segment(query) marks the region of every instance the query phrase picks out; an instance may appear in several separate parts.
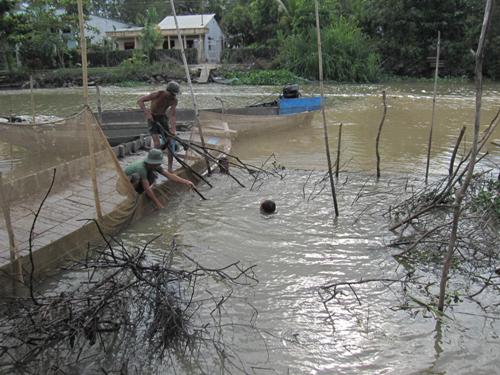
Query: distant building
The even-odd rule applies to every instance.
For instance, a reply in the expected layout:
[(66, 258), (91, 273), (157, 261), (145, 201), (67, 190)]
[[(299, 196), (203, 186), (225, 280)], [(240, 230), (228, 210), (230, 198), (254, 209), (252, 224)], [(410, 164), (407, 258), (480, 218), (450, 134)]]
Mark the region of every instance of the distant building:
[(92, 43), (96, 44), (101, 42), (106, 36), (106, 32), (114, 31), (120, 29), (130, 28), (136, 26), (125, 23), (105, 18), (98, 16), (90, 15), (86, 23), (87, 28), (86, 32), (86, 36), (92, 40)]
[[(184, 48), (193, 48), (197, 49), (197, 62), (220, 63), (224, 41), (224, 36), (220, 27), (215, 18), (215, 14), (206, 14), (202, 15), (191, 15), (177, 16), (177, 18)], [(139, 36), (141, 35), (142, 27), (129, 27), (106, 32), (107, 36), (113, 39), (120, 50), (133, 49), (141, 49)], [(162, 42), (158, 45), (157, 49), (180, 49), (174, 18), (173, 16), (167, 16), (158, 25), (163, 38)]]
[[(109, 19), (94, 15), (90, 15), (85, 22), (85, 32), (86, 38), (90, 40), (92, 44), (98, 44), (102, 42), (106, 36), (106, 32), (113, 31), (119, 29), (123, 29), (137, 27), (132, 25), (122, 22)], [(69, 31), (63, 32), (68, 35), (67, 47), (71, 49), (75, 49), (78, 48), (78, 41), (73, 37)], [(64, 10), (59, 10), (55, 12), (60, 14), (64, 12)]]

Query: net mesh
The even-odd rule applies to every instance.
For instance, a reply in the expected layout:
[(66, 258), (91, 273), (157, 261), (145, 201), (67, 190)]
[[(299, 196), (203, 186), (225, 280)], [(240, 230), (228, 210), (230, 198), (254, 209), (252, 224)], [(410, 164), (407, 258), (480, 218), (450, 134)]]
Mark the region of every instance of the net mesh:
[[(18, 256), (26, 256), (31, 242), (31, 247), (34, 251), (66, 236), (85, 225), (90, 220), (99, 218), (107, 229), (111, 229), (104, 219), (121, 206), (130, 206), (135, 200), (134, 193), (101, 130), (98, 122), (90, 110), (86, 109), (74, 116), (57, 122), (39, 125), (7, 124), (0, 125), (0, 139), (1, 205), (0, 232), (1, 260), (2, 264), (13, 259), (13, 249)], [(85, 242), (85, 233), (81, 233), (83, 238), (74, 240)]]
[[(81, 112), (61, 121), (38, 125), (10, 124), (0, 124), (0, 207), (2, 216), (0, 220), (0, 267), (3, 271), (10, 265), (13, 273), (15, 264), (24, 266), (24, 274), (32, 263), (28, 258), (30, 248), (38, 271), (49, 268), (68, 256), (80, 256), (76, 249), (86, 250), (92, 240), (102, 241), (102, 235), (115, 234), (130, 223), (153, 210), (152, 202), (143, 194), (139, 196), (133, 189), (100, 127), (99, 122), (88, 107)], [(208, 132), (205, 140), (214, 161), (218, 156), (217, 150), (229, 151), (230, 139), (227, 124), (209, 120), (204, 131)], [(205, 158), (190, 148), (181, 156), (189, 167), (177, 169), (176, 174), (192, 180), (196, 179), (192, 171), (202, 172), (206, 166)], [(185, 189), (183, 185), (169, 181), (154, 186), (155, 193), (162, 203), (166, 203), (174, 191)], [(200, 144), (199, 132), (195, 131), (188, 134), (191, 143)], [(133, 159), (145, 156), (136, 154)]]

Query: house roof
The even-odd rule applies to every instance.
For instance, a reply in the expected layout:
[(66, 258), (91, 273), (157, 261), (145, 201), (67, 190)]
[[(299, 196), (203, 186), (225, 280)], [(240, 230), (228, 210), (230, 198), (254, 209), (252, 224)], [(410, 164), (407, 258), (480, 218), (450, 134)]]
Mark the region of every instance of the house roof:
[(87, 23), (91, 24), (95, 24), (101, 22), (102, 22), (106, 30), (104, 31), (109, 31), (106, 29), (111, 29), (122, 28), (127, 29), (134, 28), (138, 28), (138, 26), (113, 19), (90, 14), (88, 17), (88, 19)]
[[(187, 15), (177, 16), (177, 20), (179, 25), (179, 29), (191, 29), (202, 28), (206, 27), (207, 23), (211, 21), (215, 16), (215, 14), (200, 14), (198, 15)], [(175, 21), (173, 16), (166, 16), (159, 24), (159, 26), (162, 30), (167, 29), (176, 29)]]

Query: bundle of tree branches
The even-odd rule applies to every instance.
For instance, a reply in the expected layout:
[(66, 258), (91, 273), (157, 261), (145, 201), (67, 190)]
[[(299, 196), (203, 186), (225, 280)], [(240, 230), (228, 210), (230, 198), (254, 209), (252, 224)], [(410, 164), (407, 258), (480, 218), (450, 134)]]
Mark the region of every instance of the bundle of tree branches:
[[(498, 276), (500, 264), (500, 237), (498, 229), (500, 214), (500, 183), (497, 173), (492, 170), (475, 173), (463, 202), (461, 218), (458, 225), (456, 248), (453, 269), (460, 274), (464, 275), (469, 284), (466, 288), (470, 294), (476, 294), (473, 290), (478, 290), (477, 283), (500, 290), (500, 277)], [(403, 251), (396, 256), (407, 268), (414, 269), (419, 267), (438, 270), (441, 264), (449, 242), (450, 231), (453, 221), (453, 196), (456, 186), (450, 182), (450, 178), (446, 177), (433, 184), (426, 186), (390, 210), (390, 215), (398, 220), (402, 215), (407, 217), (392, 228), (400, 228), (399, 237), (392, 242), (392, 246), (401, 248)], [(461, 183), (458, 178), (454, 184)], [(486, 289), (479, 285), (481, 291)]]
[[(110, 239), (105, 247), (93, 249), (92, 256), (70, 268), (73, 275), (80, 275), (81, 279), (72, 285), (72, 290), (43, 295), (32, 293), (32, 298), (19, 298), (2, 305), (3, 313), (0, 322), (0, 373), (40, 374), (93, 373), (159, 373), (167, 366), (180, 363), (202, 367), (207, 352), (224, 353), (225, 357), (231, 352), (225, 344), (219, 329), (221, 307), (230, 298), (234, 285), (250, 285), (256, 282), (252, 266), (243, 270), (237, 262), (218, 269), (204, 267), (185, 254), (191, 269), (176, 268), (172, 264), (173, 254), (181, 254), (175, 243), (162, 261), (153, 261), (146, 256), (147, 245), (141, 248), (128, 249), (123, 243), (115, 239)], [(216, 298), (204, 290), (202, 278), (210, 277), (225, 283), (227, 294)], [(197, 315), (202, 308), (211, 310), (211, 321), (205, 321)], [(230, 358), (225, 363), (231, 363)]]

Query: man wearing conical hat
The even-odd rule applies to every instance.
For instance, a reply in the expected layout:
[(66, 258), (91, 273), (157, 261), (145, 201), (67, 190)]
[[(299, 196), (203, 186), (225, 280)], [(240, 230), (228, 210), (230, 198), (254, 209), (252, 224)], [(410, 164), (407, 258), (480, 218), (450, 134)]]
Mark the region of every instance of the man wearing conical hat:
[(192, 182), (165, 170), (161, 166), (164, 159), (162, 150), (157, 149), (151, 149), (145, 159), (136, 161), (126, 167), (125, 172), (136, 191), (140, 194), (144, 192), (153, 202), (158, 210), (164, 207), (157, 197), (152, 188), (153, 185), (157, 177), (157, 173), (161, 174), (171, 180), (185, 185), (191, 188), (194, 186)]

